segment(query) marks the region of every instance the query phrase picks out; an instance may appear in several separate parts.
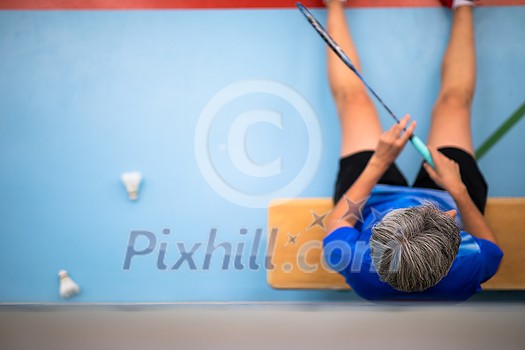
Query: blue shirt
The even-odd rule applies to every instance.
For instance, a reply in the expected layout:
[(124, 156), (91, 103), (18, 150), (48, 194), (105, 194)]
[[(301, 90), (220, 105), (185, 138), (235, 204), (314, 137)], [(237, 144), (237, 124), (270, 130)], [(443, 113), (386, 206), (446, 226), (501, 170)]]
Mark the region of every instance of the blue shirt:
[[(371, 261), (369, 242), (371, 235), (371, 229), (374, 224), (379, 221), (389, 212), (395, 209), (413, 207), (426, 202), (432, 203), (439, 209), (445, 211), (457, 208), (452, 198), (447, 192), (438, 190), (382, 185), (376, 185), (364, 207), (362, 217), (354, 227), (341, 227), (329, 234), (324, 240), (324, 255), (329, 266), (343, 275), (346, 281), (359, 296), (369, 300), (393, 300), (462, 301), (466, 300), (481, 289), (480, 284), (491, 278), (496, 272), (502, 258), (503, 254), (497, 245), (489, 241), (477, 238), (461, 230), (461, 242), (458, 253), (448, 273), (442, 280), (432, 287), (422, 292), (402, 292), (381, 281)], [(462, 227), (459, 212), (455, 221)]]

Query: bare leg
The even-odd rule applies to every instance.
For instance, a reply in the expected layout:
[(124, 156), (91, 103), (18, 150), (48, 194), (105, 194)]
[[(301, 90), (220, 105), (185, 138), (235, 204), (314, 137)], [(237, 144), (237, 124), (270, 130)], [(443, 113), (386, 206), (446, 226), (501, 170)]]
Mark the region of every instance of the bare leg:
[(428, 144), (436, 147), (451, 146), (461, 148), (474, 156), (474, 150), (472, 140), (470, 120), (472, 99), (474, 94), (476, 74), (476, 65), (475, 46), (473, 26), (473, 8), (469, 6), (464, 6), (454, 9), (452, 27), (448, 47), (444, 56), (442, 66), (442, 79), (440, 92), (436, 103), (434, 107), (428, 140)]
[[(331, 89), (333, 94), (341, 124), (342, 138), (341, 154), (343, 157), (364, 150), (374, 150), (382, 131), (377, 112), (363, 84), (352, 71), (348, 69), (328, 47), (328, 75)], [(327, 29), (330, 34), (350, 58), (359, 71), (360, 67), (357, 52), (349, 32), (344, 11), (344, 4), (338, 0), (333, 0), (327, 3), (328, 10)]]

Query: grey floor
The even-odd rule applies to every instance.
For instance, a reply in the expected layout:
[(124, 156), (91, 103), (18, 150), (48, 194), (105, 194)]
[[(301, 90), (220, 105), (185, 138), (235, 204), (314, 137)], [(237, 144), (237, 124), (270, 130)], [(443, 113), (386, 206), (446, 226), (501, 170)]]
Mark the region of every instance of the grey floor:
[(411, 306), (374, 306), (367, 304), (260, 304), (213, 304), (126, 306), (90, 306), (64, 307), (50, 306), (0, 307), (0, 349), (167, 349), (327, 349), (331, 348), (366, 349), (525, 349), (525, 303), (473, 303), (456, 306), (433, 305)]

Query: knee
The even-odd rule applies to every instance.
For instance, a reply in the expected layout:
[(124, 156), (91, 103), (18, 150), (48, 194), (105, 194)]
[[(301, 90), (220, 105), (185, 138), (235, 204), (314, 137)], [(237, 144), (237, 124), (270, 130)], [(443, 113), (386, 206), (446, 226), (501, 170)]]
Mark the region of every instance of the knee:
[(342, 89), (344, 90), (334, 91), (333, 93), (336, 104), (340, 107), (343, 108), (350, 106), (356, 108), (363, 107), (367, 108), (369, 107), (373, 107), (373, 104), (370, 98), (364, 89), (362, 90), (355, 90), (349, 91)]
[(455, 89), (448, 89), (447, 91), (443, 91), (440, 95), (437, 102), (436, 107), (443, 107), (457, 109), (470, 110), (472, 102), (473, 96), (473, 92), (465, 90)]

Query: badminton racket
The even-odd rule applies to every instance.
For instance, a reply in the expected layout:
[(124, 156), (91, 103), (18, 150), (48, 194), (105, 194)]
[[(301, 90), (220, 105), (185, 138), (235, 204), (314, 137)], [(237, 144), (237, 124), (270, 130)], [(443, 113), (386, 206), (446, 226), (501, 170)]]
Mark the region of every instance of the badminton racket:
[[(295, 4), (308, 21), (323, 39), (326, 43), (343, 62), (346, 66), (352, 70), (363, 83), (370, 92), (386, 110), (391, 117), (399, 124), (400, 120), (367, 83), (348, 57), (320, 23), (302, 3), (298, 2)], [(425, 143), (420, 138), (413, 134), (410, 136), (410, 142), (426, 161), (428, 163), (435, 169), (435, 166), (429, 150)], [(405, 132), (406, 128), (404, 128)]]

